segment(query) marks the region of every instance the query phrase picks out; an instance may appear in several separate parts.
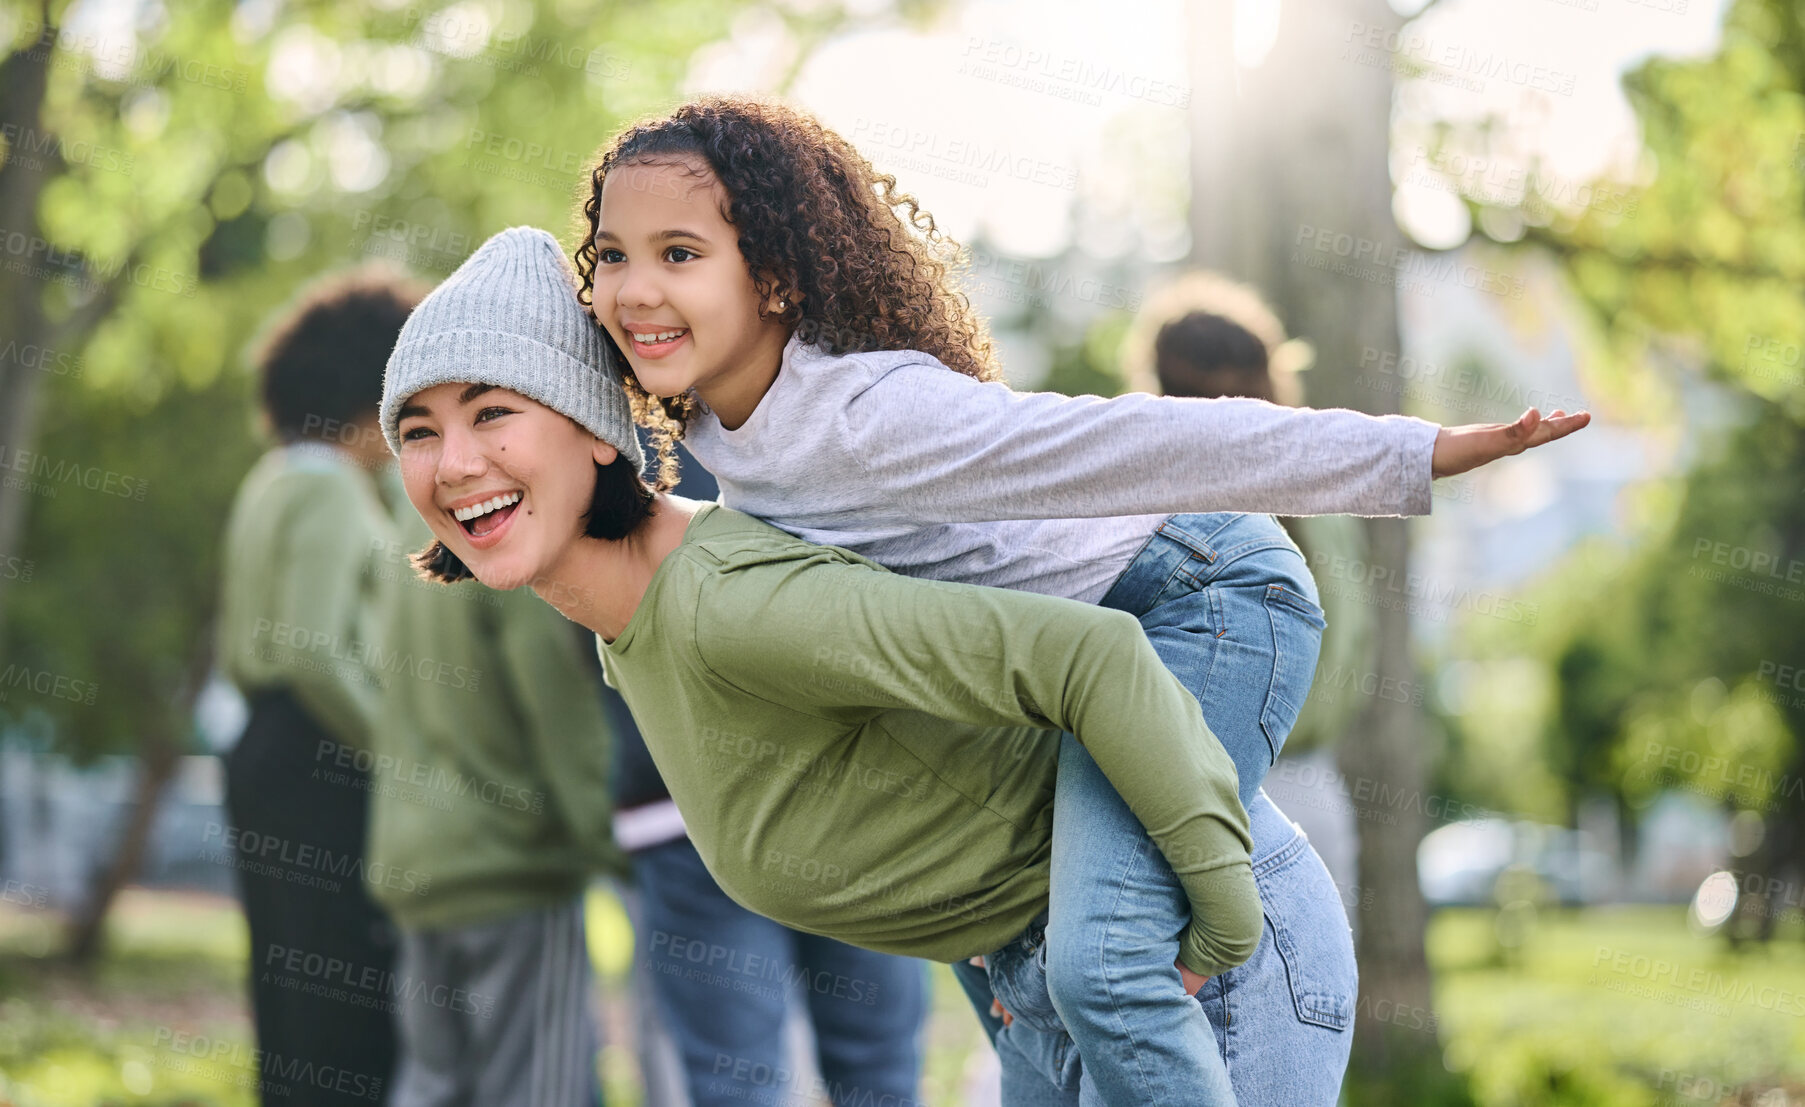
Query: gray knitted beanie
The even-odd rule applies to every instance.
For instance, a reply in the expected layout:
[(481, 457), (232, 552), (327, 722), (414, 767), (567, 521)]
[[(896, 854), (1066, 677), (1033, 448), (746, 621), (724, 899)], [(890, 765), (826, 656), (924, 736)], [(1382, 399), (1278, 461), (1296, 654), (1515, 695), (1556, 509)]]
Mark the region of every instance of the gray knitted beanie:
[(492, 236), (416, 307), (406, 322), (386, 366), (380, 420), (389, 446), (399, 456), (399, 409), (418, 392), (444, 383), (481, 383), (509, 389), (564, 414), (618, 450), (643, 475), (645, 465), (621, 379), (599, 326), (576, 299), (577, 281), (554, 237), (534, 227), (513, 227)]

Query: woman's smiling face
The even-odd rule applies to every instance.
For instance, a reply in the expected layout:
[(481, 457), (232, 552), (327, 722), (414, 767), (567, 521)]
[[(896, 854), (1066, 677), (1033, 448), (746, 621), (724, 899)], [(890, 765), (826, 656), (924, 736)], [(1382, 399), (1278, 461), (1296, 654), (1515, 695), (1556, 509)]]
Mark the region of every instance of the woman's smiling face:
[(399, 409), (400, 465), (408, 498), (439, 540), (486, 586), (505, 591), (541, 580), (581, 535), (596, 490), (596, 465), (612, 463), (617, 451), (566, 416), (513, 391), (483, 384), (446, 383), (416, 393)]

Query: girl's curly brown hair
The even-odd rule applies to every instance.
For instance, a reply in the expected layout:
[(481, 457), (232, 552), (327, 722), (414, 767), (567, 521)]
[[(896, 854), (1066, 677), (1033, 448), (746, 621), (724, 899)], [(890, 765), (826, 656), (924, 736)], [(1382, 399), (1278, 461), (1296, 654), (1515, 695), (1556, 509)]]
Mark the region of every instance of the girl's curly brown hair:
[[(630, 125), (605, 147), (591, 174), (589, 195), (581, 205), (583, 245), (574, 253), (582, 303), (592, 304), (600, 201), (607, 174), (618, 166), (701, 160), (723, 186), (728, 200), (723, 215), (738, 231), (738, 243), (762, 302), (780, 297), (790, 302), (778, 316), (806, 340), (836, 354), (882, 350), (919, 350), (978, 380), (1002, 379), (986, 327), (954, 280), (960, 249), (890, 174), (880, 174), (848, 141), (806, 113), (779, 103), (741, 97), (708, 96), (686, 103), (669, 115)], [(662, 399), (642, 389), (611, 337), (603, 336), (624, 370), (623, 380), (636, 420), (653, 431), (662, 488), (676, 479), (674, 445), (698, 406), (693, 394)]]

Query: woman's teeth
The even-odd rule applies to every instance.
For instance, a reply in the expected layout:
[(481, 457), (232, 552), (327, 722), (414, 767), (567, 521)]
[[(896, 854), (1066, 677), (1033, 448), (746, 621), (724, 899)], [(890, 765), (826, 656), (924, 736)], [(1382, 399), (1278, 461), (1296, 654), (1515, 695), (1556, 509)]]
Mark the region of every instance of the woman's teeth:
[(632, 336), (635, 342), (641, 344), (654, 344), (673, 340), (683, 335), (688, 329), (684, 328), (670, 331), (648, 334), (635, 332)]
[(523, 497), (518, 491), (494, 497), (488, 501), (455, 510), (453, 514), (458, 521), (469, 521), (518, 502)]

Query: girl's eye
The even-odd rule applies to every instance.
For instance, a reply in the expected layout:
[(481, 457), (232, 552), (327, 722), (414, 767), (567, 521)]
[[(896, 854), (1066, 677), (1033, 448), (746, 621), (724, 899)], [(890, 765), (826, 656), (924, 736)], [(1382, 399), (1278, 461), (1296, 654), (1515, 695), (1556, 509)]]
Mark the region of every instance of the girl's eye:
[(691, 259), (697, 256), (692, 250), (681, 246), (672, 246), (665, 253), (666, 260), (675, 263), (680, 263)]
[(476, 422), (480, 423), (490, 421), (501, 416), (514, 413), (511, 409), (500, 407), (487, 407), (482, 409), (477, 413)]
[(624, 254), (617, 249), (607, 248), (599, 251), (597, 256), (600, 263), (605, 264), (617, 264), (625, 260)]
[(416, 426), (402, 431), (399, 436), (404, 443), (421, 439), (432, 434), (431, 430), (423, 426)]

